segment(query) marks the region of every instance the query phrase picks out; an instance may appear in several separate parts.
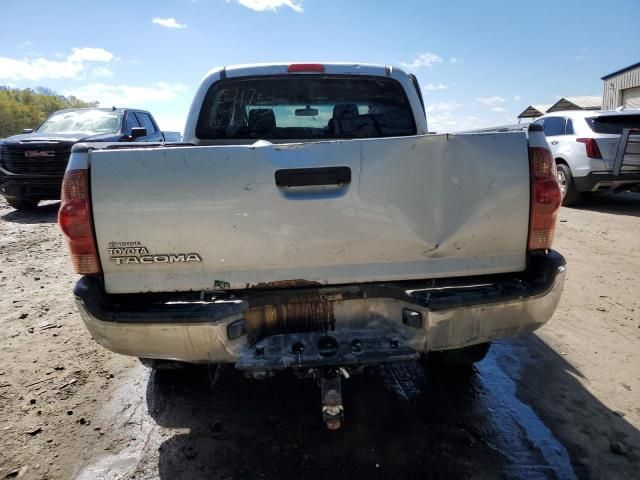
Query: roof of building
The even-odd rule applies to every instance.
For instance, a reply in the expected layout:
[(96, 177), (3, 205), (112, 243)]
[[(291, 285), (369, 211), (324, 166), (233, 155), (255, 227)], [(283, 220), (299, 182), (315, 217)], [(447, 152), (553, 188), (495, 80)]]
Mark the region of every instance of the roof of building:
[(598, 110), (602, 108), (602, 96), (577, 96), (575, 97), (564, 97), (560, 99), (547, 110), (548, 114), (550, 112), (564, 110)]
[(630, 70), (640, 67), (640, 62), (639, 62), (637, 63), (636, 63), (621, 69), (613, 72), (602, 77), (600, 79), (605, 80)]
[(539, 104), (537, 105), (529, 105), (523, 112), (519, 114), (517, 118), (536, 118), (543, 115), (551, 106), (551, 104)]

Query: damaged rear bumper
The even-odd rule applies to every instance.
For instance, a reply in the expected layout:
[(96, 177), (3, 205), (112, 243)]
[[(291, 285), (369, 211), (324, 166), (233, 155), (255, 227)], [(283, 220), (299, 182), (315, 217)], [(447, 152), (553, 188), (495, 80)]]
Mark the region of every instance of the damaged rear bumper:
[[(452, 349), (532, 332), (547, 322), (553, 314), (559, 301), (565, 278), (565, 259), (555, 251), (530, 258), (527, 271), (518, 273), (451, 279), (266, 290), (243, 290), (238, 292), (128, 295), (106, 295), (98, 279), (83, 277), (75, 287), (76, 301), (84, 322), (96, 341), (114, 352), (133, 356), (199, 363), (234, 363), (243, 370), (264, 371), (285, 368), (343, 365), (361, 365), (413, 358), (420, 352)], [(327, 337), (335, 341), (335, 351), (320, 342)]]

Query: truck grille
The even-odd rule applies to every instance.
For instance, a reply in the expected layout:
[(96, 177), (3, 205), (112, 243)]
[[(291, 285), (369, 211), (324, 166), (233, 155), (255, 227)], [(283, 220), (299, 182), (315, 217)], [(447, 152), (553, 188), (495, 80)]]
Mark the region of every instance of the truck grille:
[(60, 177), (64, 174), (69, 158), (72, 144), (68, 143), (50, 142), (52, 143), (24, 143), (16, 145), (7, 145), (0, 147), (0, 164), (3, 169), (15, 174), (27, 174), (53, 176)]

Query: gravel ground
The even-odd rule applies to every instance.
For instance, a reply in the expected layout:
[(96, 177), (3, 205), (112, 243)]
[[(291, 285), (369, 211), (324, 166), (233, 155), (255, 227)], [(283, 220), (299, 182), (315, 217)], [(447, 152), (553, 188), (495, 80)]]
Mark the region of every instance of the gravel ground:
[(213, 387), (205, 370), (175, 377), (153, 375), (134, 359), (113, 354), (94, 344), (83, 327), (72, 301), (73, 275), (55, 221), (58, 203), (49, 201), (31, 213), (13, 211), (0, 199), (0, 478), (66, 479), (123, 478), (210, 478), (229, 479), (260, 478), (527, 478), (638, 478), (640, 463), (640, 234), (640, 194), (590, 198), (578, 208), (562, 208), (556, 247), (569, 261), (564, 297), (554, 318), (538, 334), (495, 344), (486, 360), (466, 376), (426, 370), (415, 362), (382, 367), (371, 374), (344, 383), (346, 422), (340, 432), (326, 432), (319, 418), (319, 392), (313, 383), (283, 375), (266, 382), (248, 381), (228, 368)]

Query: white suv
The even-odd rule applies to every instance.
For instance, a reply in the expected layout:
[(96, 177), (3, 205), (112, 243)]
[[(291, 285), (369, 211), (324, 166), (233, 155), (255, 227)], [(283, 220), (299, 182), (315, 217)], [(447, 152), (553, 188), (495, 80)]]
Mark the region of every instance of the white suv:
[(542, 125), (557, 166), (558, 178), (562, 189), (564, 206), (577, 202), (583, 192), (620, 191), (640, 188), (640, 110), (591, 111), (577, 110), (554, 112), (537, 119), (534, 123)]

